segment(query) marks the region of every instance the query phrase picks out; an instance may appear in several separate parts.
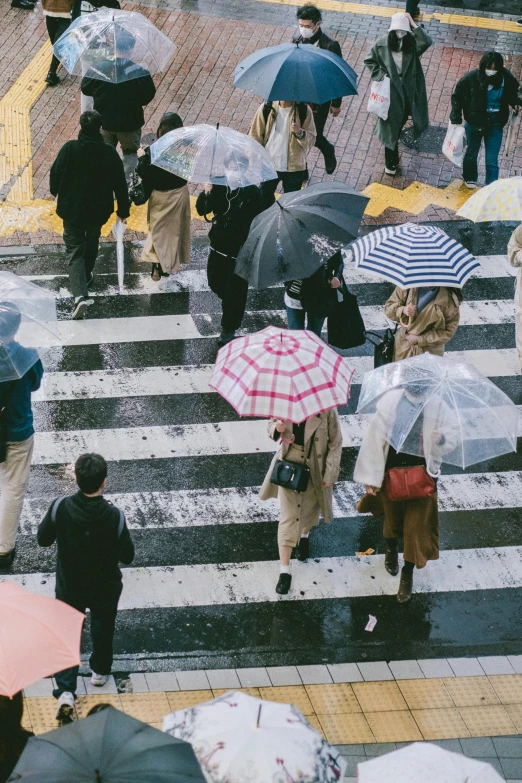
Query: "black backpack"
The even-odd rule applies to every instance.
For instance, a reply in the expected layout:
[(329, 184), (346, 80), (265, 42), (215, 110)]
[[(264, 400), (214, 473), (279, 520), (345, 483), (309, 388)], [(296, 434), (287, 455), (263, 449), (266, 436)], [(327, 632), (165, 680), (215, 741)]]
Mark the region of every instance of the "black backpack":
[[(307, 103), (296, 103), (299, 116), (300, 124), (302, 126), (307, 116), (308, 108)], [(266, 101), (263, 106), (263, 117), (266, 125), (266, 123), (271, 112), (274, 111), (273, 106), (273, 101)]]

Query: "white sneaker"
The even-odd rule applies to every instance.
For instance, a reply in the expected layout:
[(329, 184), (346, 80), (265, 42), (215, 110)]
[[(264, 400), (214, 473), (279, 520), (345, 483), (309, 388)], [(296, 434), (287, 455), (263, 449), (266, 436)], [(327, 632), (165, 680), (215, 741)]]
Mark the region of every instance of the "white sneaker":
[(385, 166), (385, 172), (386, 174), (391, 176), (395, 176), (397, 172), (397, 167), (391, 167)]
[(74, 705), (75, 701), (73, 693), (69, 692), (64, 692), (59, 697), (57, 703), (56, 720), (60, 721), (69, 722), (73, 721), (74, 711)]
[(103, 675), (93, 672), (91, 678), (91, 684), (94, 686), (100, 687), (106, 684), (108, 680), (108, 675)]
[(468, 189), (473, 189), (477, 188), (477, 184), (476, 182), (468, 181), (463, 182)]

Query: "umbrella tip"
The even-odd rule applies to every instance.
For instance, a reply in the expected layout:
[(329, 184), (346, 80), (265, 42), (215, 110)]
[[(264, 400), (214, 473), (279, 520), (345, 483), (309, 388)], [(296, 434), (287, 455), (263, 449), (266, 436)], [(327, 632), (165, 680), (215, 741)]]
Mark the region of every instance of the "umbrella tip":
[(262, 709), (262, 705), (259, 705), (258, 713), (257, 717), (256, 728), (259, 728), (260, 726), (260, 718)]
[(216, 130), (219, 130), (220, 124), (218, 121), (216, 125)]

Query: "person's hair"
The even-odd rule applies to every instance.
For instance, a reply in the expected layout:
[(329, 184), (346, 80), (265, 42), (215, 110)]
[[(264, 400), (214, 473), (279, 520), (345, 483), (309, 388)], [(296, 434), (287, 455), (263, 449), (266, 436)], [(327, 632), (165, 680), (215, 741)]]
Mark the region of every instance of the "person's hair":
[(229, 152), (224, 155), (223, 162), (224, 166), (228, 168), (234, 163), (239, 170), (242, 167), (247, 170), (249, 166), (249, 161), (247, 156), (243, 153), (239, 152)]
[(413, 49), (414, 42), (413, 35), (407, 32), (405, 36), (401, 40), (397, 35), (397, 30), (391, 30), (388, 34), (388, 42), (391, 50), (396, 52), (400, 51), (404, 52), (408, 52)]
[(322, 21), (322, 15), (320, 10), (316, 6), (311, 4), (307, 4), (298, 8), (296, 14), (297, 19), (300, 20), (312, 21), (315, 24)]
[(5, 341), (8, 339), (12, 339), (18, 330), (21, 322), (21, 314), (17, 305), (12, 302), (2, 302), (0, 305), (0, 341)]
[(22, 732), (23, 702), (22, 692), (18, 691), (12, 698), (5, 696), (0, 696), (0, 741), (9, 739)]
[(100, 113), (94, 110), (84, 111), (80, 116), (80, 124), (81, 130), (90, 135), (94, 135), (100, 132), (102, 121), (102, 117)]
[(91, 495), (98, 491), (107, 477), (107, 465), (106, 461), (101, 455), (94, 453), (87, 453), (82, 455), (76, 460), (75, 469), (76, 482), (80, 490), (87, 495)]
[(497, 71), (497, 75), (490, 82), (494, 88), (500, 87), (503, 78), (504, 62), (502, 55), (498, 52), (494, 51), (488, 51), (482, 56), (479, 66), (479, 70), (482, 77), (485, 78), (485, 70), (493, 68)]
[(133, 49), (134, 45), (136, 44), (136, 40), (133, 35), (119, 25), (115, 25), (115, 32), (114, 36), (115, 42), (115, 50), (123, 52), (128, 52)]
[(177, 113), (173, 112), (165, 112), (160, 121), (157, 131), (157, 138), (158, 138), (166, 134), (166, 133), (183, 127), (183, 122), (181, 118)]
[(463, 299), (463, 294), (462, 289), (454, 287), (448, 287), (448, 291), (456, 296), (459, 302), (459, 304), (462, 303)]
[(93, 706), (87, 713), (87, 717), (107, 709), (113, 706), (107, 703), (98, 703)]

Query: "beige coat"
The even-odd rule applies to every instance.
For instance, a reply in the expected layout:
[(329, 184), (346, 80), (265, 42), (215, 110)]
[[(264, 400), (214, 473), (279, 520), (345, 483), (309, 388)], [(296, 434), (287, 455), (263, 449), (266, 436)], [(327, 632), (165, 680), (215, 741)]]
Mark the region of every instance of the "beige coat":
[[(458, 326), (460, 317), (459, 301), (456, 295), (448, 288), (440, 287), (436, 297), (415, 317), (409, 326), (401, 325), (408, 322), (408, 317), (403, 315), (404, 307), (409, 304), (417, 305), (418, 288), (402, 289), (397, 286), (384, 307), (386, 316), (391, 320), (400, 324), (395, 340), (395, 357), (396, 361), (427, 352), (440, 356), (444, 355), (444, 347), (454, 334)], [(416, 335), (418, 339), (417, 344), (413, 345), (406, 340), (406, 334)]]
[[(307, 108), (307, 114), (302, 126), (305, 133), (304, 139), (299, 139), (292, 133), (290, 134), (288, 152), (288, 172), (303, 171), (307, 168), (307, 155), (314, 145), (316, 138), (316, 130), (312, 112), (309, 106)], [(263, 112), (264, 103), (260, 106), (254, 118), (249, 134), (253, 138), (263, 146), (266, 145), (275, 122), (275, 117), (274, 112), (277, 113), (279, 105), (279, 101), (274, 101), (272, 106), (274, 111), (271, 111), (265, 123)], [(299, 117), (296, 109), (296, 121), (299, 122)]]
[[(310, 446), (310, 437), (314, 439), (308, 463), (310, 470), (310, 479), (315, 491), (325, 523), (333, 520), (332, 500), (332, 487), (324, 487), (323, 483), (333, 484), (338, 480), (342, 450), (342, 436), (337, 409), (333, 408), (307, 420), (305, 426), (304, 447), (306, 455)], [(260, 491), (260, 499), (265, 500), (278, 497), (278, 486), (270, 483), (270, 479), (276, 459), (284, 459), (289, 447), (288, 443), (282, 442), (272, 461)], [(292, 438), (292, 423), (288, 421), (282, 438), (289, 442)], [(276, 419), (270, 419), (268, 426), (269, 437), (274, 438)], [(299, 494), (295, 493), (296, 504), (299, 498)], [(310, 520), (310, 525), (316, 524), (316, 520)], [(304, 520), (303, 529), (307, 527), (306, 520)]]
[(518, 354), (522, 367), (522, 224), (515, 229), (511, 236), (508, 245), (508, 260), (510, 265), (519, 269), (516, 280), (515, 289), (515, 315), (516, 345)]
[(160, 263), (164, 272), (171, 274), (178, 272), (183, 264), (190, 263), (190, 223), (191, 219), (188, 187), (186, 186), (168, 191), (153, 190), (148, 201), (148, 218), (149, 230), (141, 256), (141, 261), (147, 263)]

